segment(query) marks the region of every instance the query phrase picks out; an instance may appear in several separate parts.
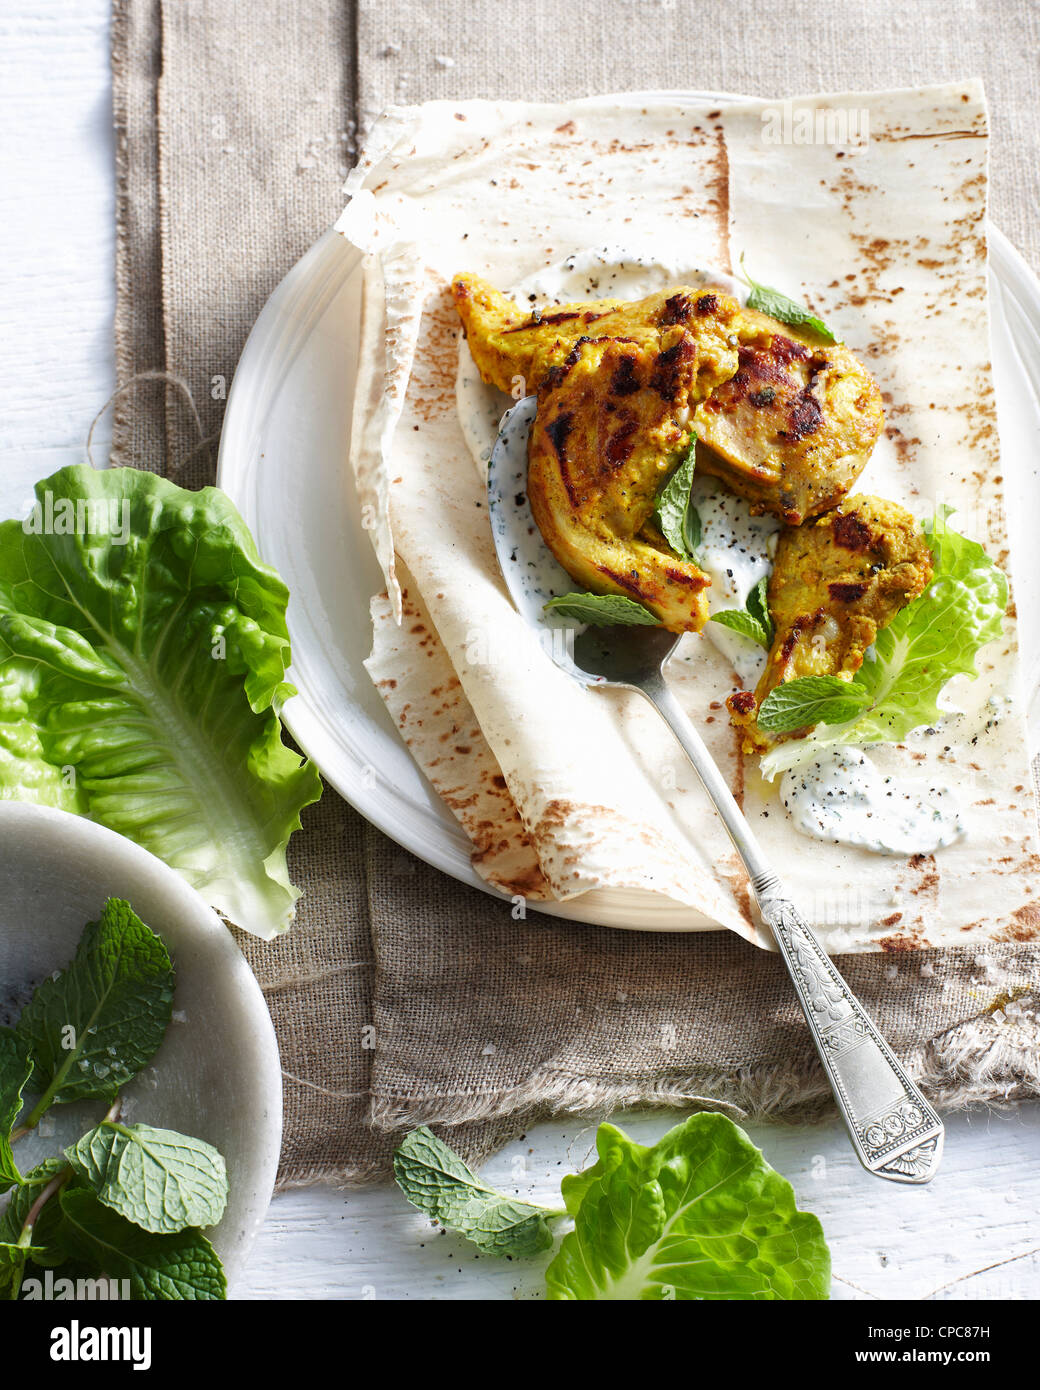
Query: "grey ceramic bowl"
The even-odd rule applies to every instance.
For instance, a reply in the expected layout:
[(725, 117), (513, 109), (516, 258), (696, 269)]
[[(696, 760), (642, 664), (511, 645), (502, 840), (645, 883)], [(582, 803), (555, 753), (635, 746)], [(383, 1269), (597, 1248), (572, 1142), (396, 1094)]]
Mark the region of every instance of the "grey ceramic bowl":
[[(227, 1161), (230, 1191), (224, 1219), (209, 1233), (227, 1269), (231, 1294), (265, 1214), (274, 1183), (281, 1139), (281, 1075), (275, 1034), (261, 990), (227, 928), (191, 887), (157, 858), (116, 833), (81, 818), (50, 808), (0, 801), (0, 1013), (9, 1014), (41, 978), (68, 964), (86, 922), (96, 919), (106, 897), (126, 898), (141, 918), (166, 942), (176, 969), (175, 1018), (153, 1063), (122, 1093), (130, 1100), (130, 1120), (175, 1129), (215, 1144)], [(15, 1153), (24, 1169), (76, 1139), (105, 1112), (102, 1103), (52, 1107), (38, 1132), (18, 1142)]]

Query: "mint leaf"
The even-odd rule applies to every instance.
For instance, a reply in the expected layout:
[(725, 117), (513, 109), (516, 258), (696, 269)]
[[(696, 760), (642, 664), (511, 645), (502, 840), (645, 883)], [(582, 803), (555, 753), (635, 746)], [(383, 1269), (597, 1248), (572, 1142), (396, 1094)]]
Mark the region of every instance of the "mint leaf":
[(572, 593), (549, 600), (544, 606), (545, 611), (582, 623), (598, 626), (627, 625), (658, 625), (658, 618), (644, 605), (619, 595), (599, 595), (588, 593)]
[(408, 1134), (394, 1153), (394, 1175), (399, 1187), (410, 1202), (444, 1226), (464, 1236), (487, 1253), (520, 1257), (535, 1254), (552, 1246), (552, 1235), (546, 1218), (564, 1214), (509, 1198), (484, 1184), (452, 1150), (424, 1126)]
[(227, 496), (216, 487), (191, 492), (140, 469), (69, 467), (36, 484), (37, 501), (27, 520), (0, 523), (0, 795), (49, 804), (90, 817), (147, 848), (174, 868), (215, 907), (246, 930), (268, 938), (289, 927), (298, 893), (289, 880), (285, 849), (305, 806), (320, 796), (318, 770), (283, 743), (279, 712), (291, 690), (285, 678), (290, 658), (285, 584), (259, 557), (252, 536)]
[(171, 1301), (221, 1300), (226, 1298), (226, 1279), (220, 1260), (209, 1241), (198, 1231), (190, 1228), (175, 1234), (154, 1234), (143, 1230), (100, 1202), (94, 1194), (79, 1188), (65, 1188), (60, 1199), (63, 1218), (61, 1237), (70, 1254), (87, 1261), (112, 1279), (129, 1279), (132, 1298), (149, 1301)]
[[(923, 526), (933, 557), (934, 571), (931, 583), (918, 598), (901, 611), (875, 638), (875, 661), (864, 663), (851, 684), (861, 704), (856, 708), (830, 710), (818, 718), (830, 727), (816, 730), (809, 738), (775, 747), (761, 760), (760, 773), (769, 780), (789, 768), (819, 757), (822, 751), (837, 744), (857, 745), (902, 741), (913, 729), (939, 721), (943, 715), (937, 701), (945, 685), (956, 675), (977, 676), (976, 658), (981, 647), (1000, 638), (1009, 595), (1007, 579), (979, 544), (953, 531), (948, 524), (949, 509), (943, 508)], [(772, 694), (798, 683), (792, 681)]]
[(149, 1061), (161, 1043), (171, 1016), (174, 976), (165, 944), (139, 919), (125, 900), (109, 899), (98, 921), (87, 925), (72, 962), (63, 972), (40, 983), (20, 1019), (15, 1032), (31, 1050), (35, 1061), (34, 1082), (44, 1093), (26, 1121), (34, 1125), (49, 1104), (91, 1099), (110, 1100)]
[(820, 723), (831, 724), (842, 723), (853, 718), (870, 703), (869, 693), (855, 681), (847, 681), (832, 675), (795, 678), (771, 689), (758, 711), (757, 724), (768, 732), (783, 733)]
[[(23, 1237), (23, 1229), (33, 1206), (45, 1187), (68, 1166), (61, 1157), (51, 1157), (32, 1169), (13, 1192), (4, 1211), (0, 1215), (0, 1241), (17, 1245)], [(55, 1266), (64, 1262), (66, 1255), (60, 1244), (58, 1233), (61, 1222), (60, 1204), (53, 1195), (41, 1208), (35, 1220), (31, 1234), (32, 1260), (40, 1266)]]
[(745, 269), (743, 253), (740, 259), (741, 268), (746, 282), (750, 288), (747, 302), (749, 307), (789, 325), (808, 327), (827, 342), (832, 343), (836, 341), (835, 336), (822, 320), (817, 317), (807, 308), (772, 288), (755, 281)]
[(758, 621), (767, 637), (767, 643), (771, 643), (774, 636), (774, 627), (768, 605), (768, 588), (769, 580), (767, 576), (763, 576), (753, 587), (748, 594), (745, 606), (748, 613)]
[(792, 1186), (769, 1166), (747, 1136), (722, 1114), (698, 1113), (669, 1131), (652, 1148), (637, 1144), (612, 1125), (601, 1124), (597, 1136), (598, 1163), (584, 1173), (563, 1179), (563, 1191), (576, 1223), (546, 1271), (548, 1297), (553, 1300), (730, 1300), (827, 1299), (830, 1285), (830, 1257), (818, 1218), (796, 1208)]
[[(657, 501), (656, 516), (662, 532), (671, 547), (682, 559), (693, 560), (693, 546), (690, 541), (699, 542), (700, 527), (699, 516), (691, 506), (691, 494), (696, 462), (695, 455), (696, 433), (691, 435), (686, 452), (664, 486)], [(692, 509), (694, 519), (691, 523), (690, 513)]]
[(700, 544), (702, 532), (702, 524), (698, 510), (694, 507), (691, 500), (686, 510), (683, 529), (683, 537), (688, 555), (695, 560), (697, 548)]
[(759, 620), (747, 612), (739, 610), (722, 610), (710, 616), (710, 620), (737, 632), (767, 649), (770, 644), (770, 637)]
[(15, 1122), (22, 1108), (22, 1095), (34, 1068), (25, 1041), (10, 1029), (0, 1027), (0, 1193), (23, 1181), (13, 1155), (10, 1139)]
[(205, 1142), (171, 1131), (140, 1125), (127, 1126), (107, 1119), (64, 1152), (75, 1173), (105, 1204), (148, 1232), (171, 1233), (190, 1227), (209, 1227), (221, 1220), (226, 1204), (228, 1186), (224, 1159), (216, 1149)]
[(749, 592), (744, 610), (722, 610), (710, 617), (709, 621), (714, 621), (741, 634), (768, 650), (773, 640), (774, 630), (768, 607), (767, 593), (768, 579), (764, 576)]
[(27, 1263), (35, 1254), (31, 1247), (0, 1242), (0, 1301), (16, 1301), (19, 1295), (23, 1274)]

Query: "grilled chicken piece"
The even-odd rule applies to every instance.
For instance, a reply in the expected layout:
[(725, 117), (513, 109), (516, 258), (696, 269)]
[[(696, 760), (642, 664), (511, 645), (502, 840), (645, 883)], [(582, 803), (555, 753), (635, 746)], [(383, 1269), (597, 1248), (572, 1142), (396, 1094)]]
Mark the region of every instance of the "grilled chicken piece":
[(663, 353), (654, 357), (637, 344), (607, 338), (575, 343), (553, 367), (539, 392), (539, 404), (529, 443), (528, 494), (534, 517), (549, 548), (572, 577), (594, 593), (617, 593), (646, 605), (670, 631), (699, 631), (707, 620), (709, 578), (696, 565), (675, 555), (657, 530), (648, 530), (658, 493), (689, 438), (689, 428), (677, 422), (672, 392), (682, 398), (691, 391), (696, 359), (693, 350), (676, 360), (675, 384), (663, 392), (656, 376)]
[(548, 546), (574, 579), (592, 592), (618, 594), (645, 604), (670, 631), (699, 631), (707, 620), (708, 577), (694, 564), (674, 554), (651, 521), (660, 490), (690, 442), (693, 408), (738, 368), (730, 327), (740, 305), (720, 293), (682, 286), (636, 303), (603, 301), (529, 315), (474, 277), (459, 276), (452, 287), (473, 355), (483, 377), (507, 391), (522, 376), (526, 391), (538, 390), (538, 412), (529, 443), (528, 493), (534, 517)]
[(771, 690), (783, 682), (808, 675), (834, 675), (850, 681), (863, 662), (865, 651), (902, 608), (922, 593), (933, 577), (932, 554), (914, 517), (901, 506), (874, 496), (860, 495), (845, 499), (836, 509), (799, 527), (785, 527), (780, 536), (767, 597), (776, 632), (765, 671), (754, 693), (741, 691), (727, 699), (733, 724), (742, 729), (744, 752), (763, 751), (786, 738), (803, 736), (807, 729), (784, 735), (770, 735), (757, 727), (756, 712)]
[(565, 349), (582, 340), (617, 339), (637, 346), (655, 357), (670, 351), (672, 355), (662, 362), (659, 379), (666, 387), (674, 373), (677, 358), (696, 348), (697, 370), (686, 381), (697, 399), (678, 402), (691, 408), (737, 371), (738, 361), (732, 326), (742, 311), (737, 301), (719, 290), (680, 286), (634, 301), (607, 299), (527, 311), (476, 276), (460, 274), (453, 281), (452, 292), (471, 353), (484, 380), (511, 392), (517, 376), (523, 377), (527, 394), (539, 389), (551, 368), (558, 383)]
[(698, 468), (724, 480), (733, 491), (793, 526), (835, 506), (850, 489), (867, 462), (884, 423), (881, 396), (876, 382), (842, 344), (825, 344), (813, 331), (787, 327), (752, 309), (743, 308), (737, 325), (739, 367), (732, 377), (715, 391), (698, 412)]

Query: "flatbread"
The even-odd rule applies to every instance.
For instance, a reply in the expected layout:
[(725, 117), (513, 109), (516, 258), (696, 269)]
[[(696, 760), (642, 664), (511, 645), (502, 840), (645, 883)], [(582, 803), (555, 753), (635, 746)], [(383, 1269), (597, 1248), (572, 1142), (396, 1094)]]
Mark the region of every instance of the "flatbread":
[[(396, 550), (424, 604), (423, 640), (433, 633), (459, 682), (457, 717), (480, 728), (485, 745), (470, 770), (451, 768), (454, 800), (479, 787), (492, 759), (504, 779), (515, 814), (550, 895), (561, 900), (592, 891), (657, 893), (688, 905), (692, 918), (770, 944), (754, 921), (742, 869), (702, 789), (669, 732), (637, 695), (581, 689), (556, 668), (512, 607), (497, 569), (482, 492), (460, 429), (454, 398), (459, 329), (446, 288), (452, 274), (465, 268), (505, 287), (588, 246), (637, 241), (668, 263), (731, 265), (743, 251), (757, 278), (809, 299), (877, 375), (886, 394), (889, 430), (861, 483), (926, 515), (937, 501), (958, 506), (958, 525), (1007, 565), (1007, 542), (987, 337), (985, 219), (986, 120), (981, 88), (973, 83), (908, 92), (804, 99), (790, 104), (791, 113), (869, 113), (869, 140), (806, 144), (766, 138), (771, 109), (763, 102), (715, 108), (662, 101), (599, 99), (558, 105), (443, 103), (395, 109), (376, 127), (367, 158), (355, 173), (340, 230), (367, 254), (365, 352), (377, 354), (356, 412), (352, 466), (391, 595), (378, 613), (371, 670), (397, 681), (390, 712), (425, 698), (423, 664), (405, 653), (407, 625), (393, 629), (400, 589), (392, 561)], [(884, 766), (965, 784), (970, 802), (968, 837), (934, 855), (906, 861), (806, 839), (788, 821), (774, 794), (743, 761), (721, 705), (736, 683), (724, 660), (699, 639), (686, 640), (668, 675), (775, 862), (833, 952), (1032, 938), (1040, 933), (1034, 811), (1023, 722), (1013, 703), (1017, 664), (1013, 622), (1002, 641), (987, 648), (968, 704), (957, 735), (869, 753)], [(435, 734), (406, 730), (416, 760), (434, 777)], [(990, 696), (1001, 702), (999, 719), (985, 709)]]

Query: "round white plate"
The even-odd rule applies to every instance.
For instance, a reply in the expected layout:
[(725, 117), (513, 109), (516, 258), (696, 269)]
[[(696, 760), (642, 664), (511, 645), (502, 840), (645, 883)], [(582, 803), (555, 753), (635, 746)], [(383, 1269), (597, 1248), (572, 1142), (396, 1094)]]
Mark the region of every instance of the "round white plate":
[[(197, 1136), (216, 1146), (228, 1163), (229, 1197), (223, 1220), (208, 1232), (227, 1272), (231, 1293), (265, 1215), (273, 1187), (281, 1143), (281, 1075), (277, 1042), (264, 998), (249, 967), (224, 924), (175, 871), (127, 839), (84, 818), (43, 806), (0, 801), (0, 1023), (12, 1024), (35, 983), (71, 961), (86, 922), (96, 920), (107, 897), (123, 897), (168, 946), (175, 968), (174, 1018), (152, 1063), (121, 1093), (132, 1105), (128, 1119)], [(14, 1153), (23, 1172), (75, 1141), (103, 1115), (104, 1104), (84, 1102), (52, 1108), (36, 1131), (19, 1142)]]
[[(493, 893), (470, 865), (470, 841), (413, 761), (362, 665), (372, 646), (368, 599), (385, 585), (363, 527), (348, 463), (360, 306), (360, 254), (331, 230), (293, 268), (267, 302), (246, 344), (233, 382), (221, 440), (218, 479), (248, 522), (264, 559), (279, 570), (291, 593), (288, 617), (293, 657), (291, 676), (300, 693), (286, 705), (284, 720), (301, 747), (314, 759), (328, 782), (379, 828), (417, 856), (464, 882)], [(1016, 505), (1009, 509), (1019, 611), (1030, 612), (1040, 595), (1040, 549), (1033, 540), (1040, 438), (1040, 284), (1005, 236), (990, 227), (993, 354), (1005, 470)], [(539, 904), (539, 909), (577, 921), (648, 930), (699, 930), (715, 926), (682, 904), (641, 892), (597, 891), (562, 904)], [(1040, 647), (1024, 629), (1024, 662), (1030, 697), (1040, 682)], [(722, 100), (717, 94), (683, 94), (692, 99)]]

